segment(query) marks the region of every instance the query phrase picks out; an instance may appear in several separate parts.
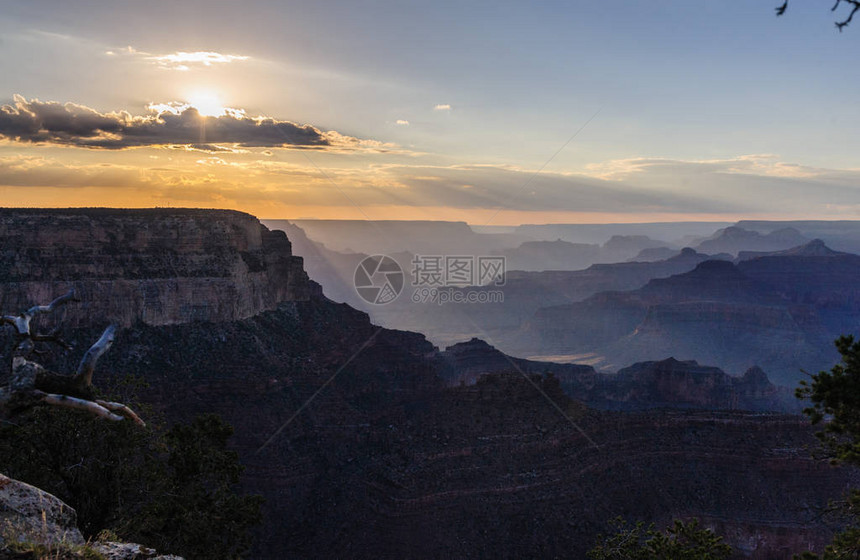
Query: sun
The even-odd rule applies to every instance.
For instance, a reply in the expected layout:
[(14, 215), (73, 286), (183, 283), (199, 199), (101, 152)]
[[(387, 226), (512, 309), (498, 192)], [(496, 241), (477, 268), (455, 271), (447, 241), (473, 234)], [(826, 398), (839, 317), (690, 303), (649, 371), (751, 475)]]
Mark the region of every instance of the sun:
[(203, 116), (219, 116), (225, 114), (226, 109), (222, 104), (218, 94), (212, 91), (206, 90), (202, 90), (191, 93), (187, 99), (188, 104), (195, 108)]

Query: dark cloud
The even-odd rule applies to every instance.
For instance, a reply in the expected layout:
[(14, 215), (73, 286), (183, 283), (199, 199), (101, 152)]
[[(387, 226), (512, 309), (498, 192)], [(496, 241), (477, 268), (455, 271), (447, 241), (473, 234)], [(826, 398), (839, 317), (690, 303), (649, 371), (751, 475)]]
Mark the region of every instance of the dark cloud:
[(43, 102), (15, 96), (14, 105), (0, 106), (0, 138), (29, 143), (44, 143), (88, 148), (119, 149), (152, 146), (215, 146), (222, 144), (241, 147), (269, 147), (324, 148), (336, 147), (340, 144), (356, 146), (365, 141), (340, 135), (334, 132), (323, 132), (314, 127), (266, 117), (249, 117), (235, 111), (219, 116), (202, 116), (192, 107), (154, 112), (144, 116), (134, 116), (127, 112), (102, 113), (85, 106), (69, 103)]

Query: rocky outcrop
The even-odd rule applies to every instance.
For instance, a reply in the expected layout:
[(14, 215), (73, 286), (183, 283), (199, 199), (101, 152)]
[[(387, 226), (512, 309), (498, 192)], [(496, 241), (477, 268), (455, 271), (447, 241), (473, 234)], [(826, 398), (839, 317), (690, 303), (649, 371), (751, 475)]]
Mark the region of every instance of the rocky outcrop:
[(56, 497), (35, 487), (0, 474), (0, 559), (53, 558), (61, 559), (72, 558), (90, 558), (84, 554), (88, 549), (99, 554), (107, 560), (184, 560), (180, 557), (172, 555), (158, 555), (156, 551), (135, 543), (123, 543), (103, 541), (87, 543), (76, 526), (76, 513), (73, 509)]
[(650, 304), (694, 301), (724, 301), (736, 303), (766, 304), (780, 302), (780, 295), (772, 293), (744, 274), (733, 263), (720, 260), (707, 260), (697, 265), (693, 270), (666, 278), (655, 278), (637, 291), (637, 295)]
[(441, 375), (449, 386), (473, 385), (486, 375), (508, 374), (552, 376), (567, 396), (595, 408), (617, 410), (640, 410), (656, 408), (691, 409), (723, 409), (778, 412), (800, 412), (801, 406), (790, 389), (772, 384), (764, 371), (756, 366), (750, 368), (741, 376), (733, 376), (716, 367), (699, 365), (696, 361), (679, 361), (674, 358), (633, 364), (612, 374), (597, 373), (592, 366), (564, 363), (555, 363), (522, 359), (506, 355), (482, 340), (474, 339), (448, 347), (441, 355), (443, 364)]
[(116, 209), (0, 209), (0, 280), (3, 284), (0, 306), (4, 313), (14, 313), (35, 303), (48, 301), (74, 287), (83, 304), (65, 312), (64, 325), (81, 326), (94, 319), (127, 326), (139, 321), (155, 326), (195, 321), (228, 321), (246, 318), (276, 307), (282, 301), (307, 300), (311, 289), (300, 258), (292, 255), (290, 242), (282, 232), (269, 232), (255, 217), (235, 211), (175, 209), (120, 210)]
[(29, 541), (50, 545), (60, 543), (79, 545), (83, 544), (84, 540), (76, 525), (77, 516), (74, 510), (56, 497), (28, 484), (12, 479), (0, 474), (0, 547), (8, 541)]
[(602, 247), (602, 256), (605, 262), (614, 262), (625, 261), (636, 255), (643, 250), (661, 247), (666, 247), (670, 245), (664, 242), (652, 239), (644, 235), (613, 235)]
[(443, 364), (440, 375), (450, 386), (475, 384), (480, 377), (488, 374), (509, 373), (532, 374), (550, 374), (561, 382), (561, 386), (572, 399), (587, 400), (587, 396), (597, 384), (599, 376), (592, 366), (585, 365), (547, 362), (522, 359), (506, 355), (482, 340), (473, 337), (470, 341), (449, 346), (440, 356)]
[(95, 542), (87, 545), (92, 549), (103, 556), (105, 560), (183, 560), (182, 557), (174, 555), (160, 555), (153, 549), (134, 543), (130, 543), (112, 542), (109, 541), (105, 542)]
[(663, 360), (638, 363), (622, 369), (616, 374), (607, 376), (601, 386), (602, 391), (594, 397), (604, 399), (605, 406), (617, 409), (658, 408), (662, 407), (671, 408), (721, 409), (782, 412), (800, 412), (801, 404), (794, 396), (791, 389), (772, 384), (763, 370), (755, 365), (739, 377), (730, 376), (719, 368), (699, 365), (696, 361), (680, 361), (673, 358)]

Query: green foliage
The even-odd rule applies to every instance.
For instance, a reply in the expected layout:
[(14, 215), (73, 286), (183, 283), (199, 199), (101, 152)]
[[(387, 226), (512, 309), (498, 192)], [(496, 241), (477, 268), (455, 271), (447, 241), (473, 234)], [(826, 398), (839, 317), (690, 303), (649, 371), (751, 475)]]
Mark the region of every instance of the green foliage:
[(5, 424), (0, 427), (0, 472), (38, 487), (57, 496), (73, 507), (77, 511), (79, 527), (84, 535), (91, 536), (111, 524), (148, 498), (157, 483), (156, 473), (160, 457), (156, 450), (157, 436), (154, 430), (142, 429), (130, 422), (106, 422), (82, 412), (45, 407), (35, 409), (15, 419), (16, 425)]
[(657, 531), (653, 524), (647, 526), (641, 521), (630, 527), (621, 517), (612, 522), (617, 532), (613, 535), (601, 537), (601, 542), (587, 553), (590, 560), (721, 560), (729, 558), (732, 553), (731, 547), (722, 542), (722, 538), (714, 534), (710, 529), (700, 528), (698, 520), (692, 520), (686, 523), (680, 520), (675, 520), (674, 524), (663, 531)]
[(87, 544), (82, 545), (74, 544), (65, 540), (65, 535), (55, 535), (63, 538), (49, 544), (44, 542), (45, 529), (41, 527), (36, 527), (24, 521), (18, 521), (13, 517), (9, 517), (0, 522), (0, 560), (106, 560), (103, 554), (92, 548)]
[(27, 542), (12, 541), (4, 545), (0, 552), (0, 557), (11, 558), (18, 560), (106, 560), (105, 556), (88, 546), (83, 546), (63, 544), (46, 545)]
[[(811, 405), (803, 410), (814, 424), (823, 426), (816, 436), (821, 440), (833, 464), (843, 463), (860, 466), (860, 342), (856, 342), (852, 336), (842, 336), (834, 342), (841, 355), (841, 363), (835, 365), (829, 372), (823, 371), (811, 376), (810, 381), (802, 381), (795, 394), (798, 398), (810, 400)], [(821, 556), (808, 552), (796, 557), (805, 560), (860, 559), (860, 490), (855, 489), (836, 507), (849, 521), (848, 527), (837, 535)]]
[(261, 497), (240, 495), (234, 490), (242, 470), (236, 453), (225, 449), (233, 429), (215, 415), (200, 416), (188, 425), (178, 424), (166, 431), (149, 417), (150, 427), (144, 429), (130, 422), (108, 422), (79, 411), (51, 408), (34, 409), (10, 423), (0, 425), (0, 472), (37, 486), (59, 497), (77, 510), (80, 529), (85, 536), (94, 537), (107, 528), (124, 540), (138, 542), (159, 550), (192, 558), (230, 559), (240, 557), (250, 545), (249, 529), (260, 522)]
[(163, 499), (151, 501), (136, 515), (125, 521), (121, 532), (133, 540), (155, 545), (158, 549), (179, 553), (190, 558), (228, 559), (239, 557), (251, 545), (248, 528), (261, 522), (260, 508), (264, 500), (259, 496), (240, 496), (233, 491), (243, 469), (235, 452), (226, 450), (226, 445), (234, 430), (216, 415), (198, 416), (190, 425), (176, 425), (165, 434), (163, 441), (167, 451), (167, 477), (161, 490)]
[(794, 556), (795, 560), (856, 560), (860, 559), (860, 521), (860, 490), (855, 489), (850, 492), (848, 498), (839, 504), (837, 508), (851, 520), (851, 524), (845, 529), (835, 535), (832, 542), (827, 545), (823, 554), (819, 555), (809, 552)]
[(823, 424), (823, 429), (816, 434), (828, 450), (834, 462), (844, 462), (860, 466), (860, 342), (855, 342), (853, 336), (843, 336), (834, 341), (842, 357), (842, 362), (836, 365), (828, 372), (823, 371), (811, 377), (811, 381), (802, 381), (796, 392), (797, 398), (808, 399), (812, 405), (804, 409), (804, 413), (810, 418), (813, 424)]
[(835, 536), (833, 542), (827, 546), (825, 552), (821, 555), (808, 552), (794, 556), (795, 560), (855, 560), (860, 558), (860, 528), (855, 527), (851, 527), (840, 533)]

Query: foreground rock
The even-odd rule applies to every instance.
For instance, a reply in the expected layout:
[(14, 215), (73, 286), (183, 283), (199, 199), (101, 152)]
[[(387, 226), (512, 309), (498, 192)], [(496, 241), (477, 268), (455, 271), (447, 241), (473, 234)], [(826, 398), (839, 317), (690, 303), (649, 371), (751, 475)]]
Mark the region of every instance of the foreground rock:
[(74, 510), (56, 497), (28, 484), (12, 479), (0, 474), (0, 545), (4, 545), (7, 541), (29, 541), (49, 545), (61, 543), (76, 545), (82, 545), (84, 540), (76, 525), (76, 514)]
[(97, 542), (90, 545), (91, 548), (99, 553), (107, 560), (141, 560), (145, 559), (158, 560), (183, 560), (182, 557), (171, 555), (160, 555), (154, 550), (135, 543), (101, 542)]
[(76, 525), (76, 514), (74, 510), (56, 497), (35, 487), (0, 474), (0, 560), (48, 557), (52, 559), (62, 560), (68, 558), (92, 558), (87, 551), (95, 551), (107, 560), (183, 560), (178, 556), (157, 554), (155, 550), (133, 543), (102, 542), (86, 543)]

